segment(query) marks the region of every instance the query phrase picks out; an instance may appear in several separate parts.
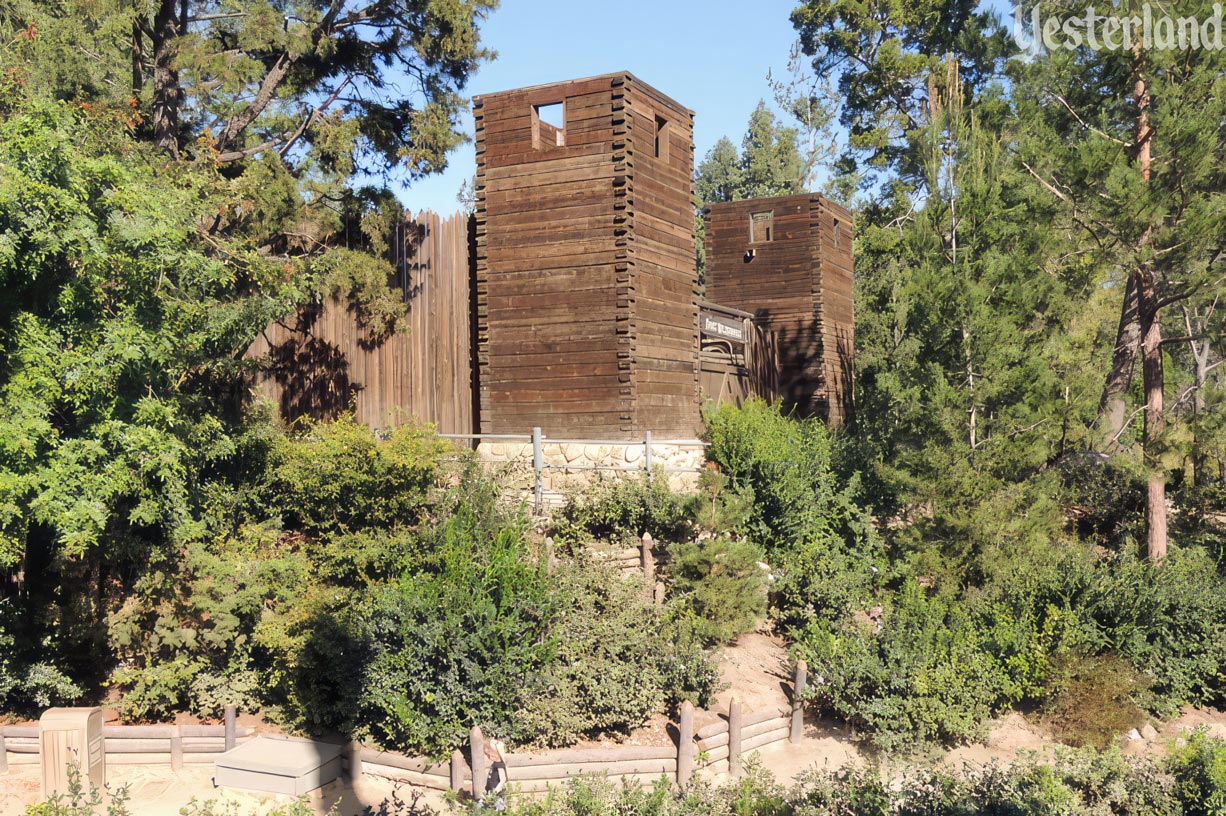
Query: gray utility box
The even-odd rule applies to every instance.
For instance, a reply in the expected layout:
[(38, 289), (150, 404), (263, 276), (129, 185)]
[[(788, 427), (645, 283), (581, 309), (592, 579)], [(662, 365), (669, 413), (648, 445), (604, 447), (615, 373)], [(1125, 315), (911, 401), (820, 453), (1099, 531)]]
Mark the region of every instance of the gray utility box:
[(271, 793), (298, 796), (320, 787), (337, 778), (341, 772), (342, 746), (306, 740), (273, 738), (262, 736), (217, 756), (215, 763), (215, 785)]

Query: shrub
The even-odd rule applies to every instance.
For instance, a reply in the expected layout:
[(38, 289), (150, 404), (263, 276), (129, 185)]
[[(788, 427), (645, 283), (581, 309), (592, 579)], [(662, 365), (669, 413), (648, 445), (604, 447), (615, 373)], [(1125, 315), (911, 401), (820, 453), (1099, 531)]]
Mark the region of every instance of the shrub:
[(750, 542), (722, 536), (715, 536), (671, 545), (667, 548), (668, 570), (674, 593), (673, 601), (681, 610), (693, 616), (695, 634), (707, 644), (729, 643), (740, 634), (754, 630), (766, 612), (766, 574), (761, 565), (763, 554), (759, 548)]
[(1048, 693), (1050, 698), (1044, 705), (1042, 720), (1062, 742), (1080, 747), (1107, 748), (1120, 734), (1144, 724), (1147, 719), (1145, 712), (1135, 701), (1139, 693), (1149, 687), (1150, 681), (1119, 656), (1109, 654), (1096, 657), (1066, 655), (1055, 668)]
[(654, 539), (664, 542), (686, 540), (692, 533), (683, 498), (672, 492), (664, 478), (643, 479), (627, 478), (598, 481), (584, 491), (571, 497), (555, 521), (553, 535), (560, 544), (574, 544), (593, 539), (619, 541), (641, 538), (644, 533), (650, 533)]
[(1167, 767), (1175, 780), (1175, 795), (1182, 806), (1184, 816), (1221, 816), (1226, 813), (1226, 743), (1209, 737), (1203, 729), (1192, 734), (1185, 745), (1174, 748), (1168, 758)]
[(426, 427), (408, 423), (393, 429), (385, 440), (378, 439), (370, 429), (346, 415), (332, 422), (308, 424), (300, 434), (283, 436), (273, 450), (268, 486), (264, 499), (269, 509), (282, 515), (286, 528), (312, 533), (366, 529), (383, 529), (414, 524), (427, 505), (430, 491), (440, 473), (442, 457), (455, 453), (453, 447)]
[(562, 561), (549, 577), (558, 597), (558, 613), (553, 623), (557, 646), (553, 660), (543, 674), (541, 692), (527, 700), (517, 718), (523, 729), (522, 740), (544, 746), (569, 745), (581, 737), (603, 734), (625, 734), (642, 724), (661, 707), (665, 699), (662, 659), (670, 645), (664, 638), (656, 607), (640, 581), (626, 579), (603, 565)]
[(828, 710), (868, 731), (874, 743), (891, 750), (920, 741), (962, 740), (977, 736), (984, 721), (1007, 705), (1042, 694), (1047, 674), (1047, 655), (1060, 620), (1056, 614), (1048, 621), (1035, 620), (1024, 610), (1020, 615), (1001, 605), (973, 605), (947, 591), (929, 595), (917, 583), (908, 580), (884, 610), (878, 622), (867, 616), (840, 622), (816, 621), (798, 634), (796, 652), (807, 661), (814, 679), (807, 696), (819, 709)]
[[(0, 711), (37, 711), (54, 704), (65, 703), (78, 697), (82, 691), (60, 668), (43, 660), (32, 659), (19, 645), (19, 640), (12, 633), (16, 628), (11, 606), (7, 599), (0, 599)], [(50, 652), (49, 643), (41, 643), (38, 651), (46, 654)]]
[(523, 731), (513, 714), (540, 688), (540, 679), (557, 651), (552, 625), (558, 610), (544, 562), (530, 553), (516, 529), (506, 529), (491, 541), (476, 541), (463, 534), (463, 522), (448, 520), (444, 547), (436, 556), (436, 562), (423, 571), (405, 574), (398, 583), (373, 587), (363, 597), (336, 602), (305, 623), (309, 637), (297, 662), (297, 698), (307, 725), (316, 730), (334, 729), (370, 736), (387, 747), (441, 757), (463, 741), (471, 724), (480, 724), (493, 734), (516, 740)]
[(726, 515), (735, 519), (745, 515), (743, 508), (749, 505), (748, 520), (736, 526), (765, 547), (771, 557), (800, 543), (833, 539), (854, 550), (872, 549), (873, 527), (867, 512), (857, 505), (858, 481), (854, 478), (842, 486), (831, 467), (831, 448), (828, 430), (817, 420), (786, 417), (779, 408), (753, 398), (739, 408), (726, 403), (706, 414), (707, 436), (710, 442), (706, 455), (729, 481), (718, 490), (729, 507)]
[(1143, 701), (1162, 715), (1169, 715), (1183, 704), (1216, 705), (1226, 701), (1226, 584), (1212, 558), (1204, 550), (1173, 548), (1161, 566), (1154, 566), (1132, 548), (1107, 558), (1073, 587), (1071, 602), (1085, 620), (1092, 653), (1115, 652), (1129, 660), (1140, 671), (1153, 678), (1152, 694)]

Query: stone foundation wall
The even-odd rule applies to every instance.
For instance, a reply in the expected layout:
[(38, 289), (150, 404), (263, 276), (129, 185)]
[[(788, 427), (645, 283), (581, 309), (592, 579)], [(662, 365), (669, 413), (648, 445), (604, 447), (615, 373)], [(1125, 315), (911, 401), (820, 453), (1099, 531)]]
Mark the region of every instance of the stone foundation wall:
[[(596, 481), (619, 478), (643, 478), (646, 473), (646, 445), (642, 442), (576, 442), (544, 440), (542, 444), (543, 463), (542, 485), (546, 503), (551, 506), (563, 505), (567, 496), (579, 492)], [(692, 492), (697, 489), (699, 474), (705, 463), (705, 444), (697, 440), (651, 442), (651, 469), (658, 477), (667, 479), (670, 488), (676, 492)], [(479, 460), (502, 472), (512, 488), (532, 491), (534, 482), (532, 444), (528, 442), (481, 441), (476, 450)]]

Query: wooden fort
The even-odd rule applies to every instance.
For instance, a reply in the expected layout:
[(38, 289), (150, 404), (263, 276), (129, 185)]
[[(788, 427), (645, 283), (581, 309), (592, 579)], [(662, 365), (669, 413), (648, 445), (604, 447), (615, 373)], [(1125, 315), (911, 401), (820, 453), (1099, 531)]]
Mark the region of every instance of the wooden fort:
[(852, 394), (853, 332), (852, 216), (847, 210), (821, 195), (806, 194), (714, 204), (706, 212), (707, 298), (753, 314), (755, 323), (773, 332), (779, 361), (778, 388), (781, 398), (801, 412), (839, 424), (849, 416)]
[(525, 435), (537, 427), (553, 439), (693, 439), (701, 429), (701, 402), (739, 402), (751, 395), (784, 400), (804, 413), (842, 422), (850, 412), (852, 389), (852, 222), (849, 212), (820, 196), (808, 194), (713, 205), (707, 212), (707, 299), (701, 301), (694, 257), (692, 112), (627, 72), (483, 95), (474, 101), (477, 163), (475, 215), (444, 218), (427, 212), (407, 220), (397, 283), (406, 301), (405, 333), (373, 338), (352, 304), (318, 303), (268, 327), (246, 355), (260, 362), (256, 385), (286, 416), (329, 418), (349, 409), (370, 426), (389, 427), (416, 416), (449, 433)]
[(554, 437), (628, 438), (649, 430), (660, 437), (693, 438), (699, 427), (699, 343), (695, 240), (692, 215), (693, 112), (625, 71), (612, 74), (479, 96), (474, 102), (477, 166), (475, 285), (480, 428), (483, 433), (521, 433), (535, 425)]

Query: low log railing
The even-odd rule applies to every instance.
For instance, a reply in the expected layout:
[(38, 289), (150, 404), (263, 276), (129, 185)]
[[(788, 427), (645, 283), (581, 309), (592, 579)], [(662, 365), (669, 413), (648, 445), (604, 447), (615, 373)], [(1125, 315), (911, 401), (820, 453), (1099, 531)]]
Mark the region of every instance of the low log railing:
[[(744, 756), (773, 744), (799, 742), (803, 735), (802, 697), (806, 680), (806, 664), (798, 660), (793, 680), (791, 705), (786, 708), (770, 707), (744, 714), (735, 699), (720, 719), (695, 730), (695, 709), (688, 701), (681, 705), (676, 746), (618, 746), (534, 752), (510, 753), (505, 756), (508, 785), (514, 790), (527, 792), (544, 790), (579, 776), (595, 776), (634, 786), (649, 787), (661, 779), (687, 788), (696, 773), (739, 775)], [(229, 746), (254, 738), (251, 729), (235, 727), (232, 714), (225, 725), (199, 725), (105, 726), (107, 764), (168, 764), (177, 771), (185, 764), (208, 764)], [(342, 763), (350, 780), (369, 774), (435, 790), (455, 790), (483, 799), (489, 770), (482, 730), (472, 728), (467, 754), (456, 749), (448, 761), (432, 761), (350, 742)], [(11, 764), (36, 764), (39, 760), (38, 726), (0, 726), (0, 772)]]

